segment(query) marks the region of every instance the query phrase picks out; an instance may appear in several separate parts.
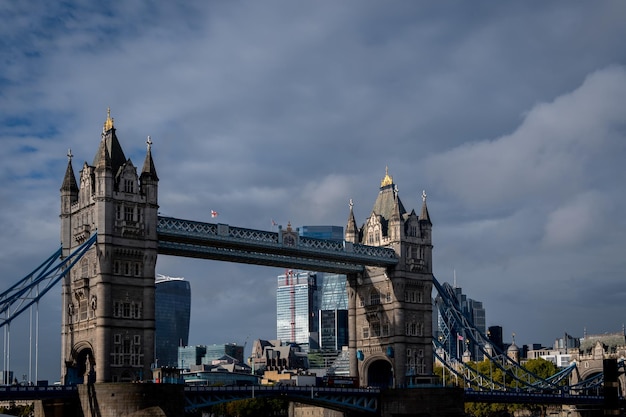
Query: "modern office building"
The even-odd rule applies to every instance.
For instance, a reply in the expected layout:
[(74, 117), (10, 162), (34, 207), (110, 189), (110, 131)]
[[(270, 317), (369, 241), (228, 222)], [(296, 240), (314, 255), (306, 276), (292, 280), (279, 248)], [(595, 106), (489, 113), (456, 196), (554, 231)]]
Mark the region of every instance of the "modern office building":
[(319, 350), (340, 352), (343, 346), (348, 346), (348, 313), (346, 283), (346, 276), (339, 274), (332, 274), (324, 273), (318, 281), (320, 310), (319, 315)]
[(277, 283), (277, 339), (286, 342), (295, 343), (302, 346), (305, 350), (318, 349), (318, 322), (317, 287), (317, 275), (312, 272), (300, 272), (288, 270), (282, 275), (278, 276)]
[(187, 346), (189, 337), (191, 298), (190, 283), (184, 279), (158, 275), (156, 280), (155, 303), (155, 312), (156, 330), (155, 334), (156, 362), (158, 366), (165, 366), (176, 367), (178, 363), (178, 346)]
[(318, 225), (312, 226), (302, 226), (299, 230), (300, 236), (308, 237), (312, 238), (328, 240), (336, 240), (341, 241), (344, 239), (342, 226)]
[(503, 328), (500, 326), (490, 326), (488, 329), (487, 335), (493, 346), (498, 354), (503, 353), (505, 349), (504, 345), (503, 336)]
[[(319, 320), (318, 327), (318, 348), (323, 351), (339, 353), (343, 346), (348, 346), (348, 303), (346, 285), (346, 276), (342, 274), (317, 273), (318, 297), (318, 304), (319, 308), (318, 315)], [(320, 225), (310, 226), (304, 225), (301, 229), (300, 236), (329, 240), (344, 241), (343, 226)]]
[(206, 352), (204, 356), (201, 361), (203, 365), (204, 364), (210, 365), (215, 361), (227, 356), (231, 357), (239, 363), (244, 363), (244, 347), (238, 345), (234, 343), (229, 343), (227, 344), (215, 344), (206, 346)]
[(239, 364), (244, 364), (244, 347), (233, 343), (227, 344), (202, 345), (190, 346), (182, 346), (178, 347), (177, 352), (178, 357), (177, 364), (178, 368), (183, 369), (198, 369), (193, 367), (205, 365), (208, 366), (214, 365), (216, 361), (222, 361), (226, 358), (232, 358), (233, 361)]
[[(319, 350), (339, 353), (343, 347), (348, 345), (348, 305), (345, 275), (315, 272), (302, 272), (286, 271), (284, 275), (278, 276), (277, 297), (277, 339), (287, 342), (294, 342), (303, 346), (306, 351)], [(298, 229), (300, 236), (319, 239), (332, 240), (343, 240), (343, 226), (303, 226)]]
[(178, 352), (178, 362), (177, 367), (182, 370), (189, 369), (193, 367), (198, 365), (202, 365), (202, 360), (206, 354), (207, 351), (207, 347), (203, 345), (199, 345), (195, 346), (180, 346), (177, 348)]

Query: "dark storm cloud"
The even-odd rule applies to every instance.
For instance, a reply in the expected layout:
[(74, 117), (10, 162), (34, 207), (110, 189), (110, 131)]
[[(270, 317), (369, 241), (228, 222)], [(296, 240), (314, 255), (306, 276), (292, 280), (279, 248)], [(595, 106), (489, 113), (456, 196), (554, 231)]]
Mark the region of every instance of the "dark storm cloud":
[[(425, 188), (434, 225), (435, 273), (440, 281), (451, 281), (454, 271), (466, 294), (485, 303), (488, 324), (503, 325), (506, 335), (516, 331), (518, 342), (550, 344), (566, 327), (570, 333), (617, 331), (625, 316), (612, 294), (623, 274), (624, 210), (625, 99), (626, 5), (622, 2), (394, 2), (196, 2), (176, 3), (124, 2), (93, 4), (78, 2), (15, 2), (0, 6), (0, 49), (3, 61), (0, 73), (0, 135), (3, 147), (0, 166), (0, 235), (3, 286), (18, 279), (55, 250), (59, 242), (58, 193), (67, 161), (67, 148), (73, 149), (75, 170), (94, 157), (107, 107), (111, 107), (121, 145), (136, 166), (142, 163), (149, 134), (159, 177), (160, 210), (163, 215), (210, 221), (210, 210), (218, 210), (220, 223), (269, 230), (273, 219), (284, 225), (325, 224), (345, 225), (351, 197), (359, 224), (369, 215), (386, 165), (398, 185), (405, 207), (419, 209)], [(275, 269), (160, 257), (157, 272), (190, 279), (194, 293), (191, 343), (217, 343), (275, 337)], [(55, 321), (48, 326), (58, 339), (58, 293), (45, 306)], [(48, 379), (58, 376), (58, 351), (50, 354)]]

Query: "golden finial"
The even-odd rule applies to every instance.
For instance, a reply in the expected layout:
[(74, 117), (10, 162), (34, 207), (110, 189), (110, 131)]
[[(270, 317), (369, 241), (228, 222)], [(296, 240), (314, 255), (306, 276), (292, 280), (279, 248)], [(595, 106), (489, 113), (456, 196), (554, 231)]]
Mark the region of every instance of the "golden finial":
[(393, 183), (393, 179), (388, 173), (388, 168), (386, 165), (386, 172), (385, 176), (381, 182), (381, 187), (388, 186), (386, 185), (390, 185)]
[(113, 128), (114, 124), (114, 120), (115, 119), (111, 118), (110, 111), (110, 106), (107, 110), (107, 118), (104, 124), (104, 130), (105, 132)]

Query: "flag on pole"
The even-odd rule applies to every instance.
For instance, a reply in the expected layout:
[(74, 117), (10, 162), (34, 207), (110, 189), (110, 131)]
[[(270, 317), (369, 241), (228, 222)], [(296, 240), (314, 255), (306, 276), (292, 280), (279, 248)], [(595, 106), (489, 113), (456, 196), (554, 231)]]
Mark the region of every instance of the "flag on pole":
[(213, 218), (217, 217), (219, 213), (213, 210), (211, 210), (211, 217)]
[(457, 338), (459, 341), (465, 340), (464, 339), (462, 335), (458, 335)]
[(272, 218), (271, 220), (272, 226), (277, 226), (277, 224)]

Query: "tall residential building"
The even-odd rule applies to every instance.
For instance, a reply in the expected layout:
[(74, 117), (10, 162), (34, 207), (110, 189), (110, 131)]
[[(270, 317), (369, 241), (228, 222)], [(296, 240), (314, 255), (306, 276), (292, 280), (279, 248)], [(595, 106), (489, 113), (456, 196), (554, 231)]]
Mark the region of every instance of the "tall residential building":
[(158, 365), (176, 367), (178, 363), (178, 346), (187, 346), (189, 337), (191, 300), (190, 283), (184, 279), (158, 275), (156, 280), (155, 301), (155, 313), (156, 329), (155, 338), (156, 360)]

